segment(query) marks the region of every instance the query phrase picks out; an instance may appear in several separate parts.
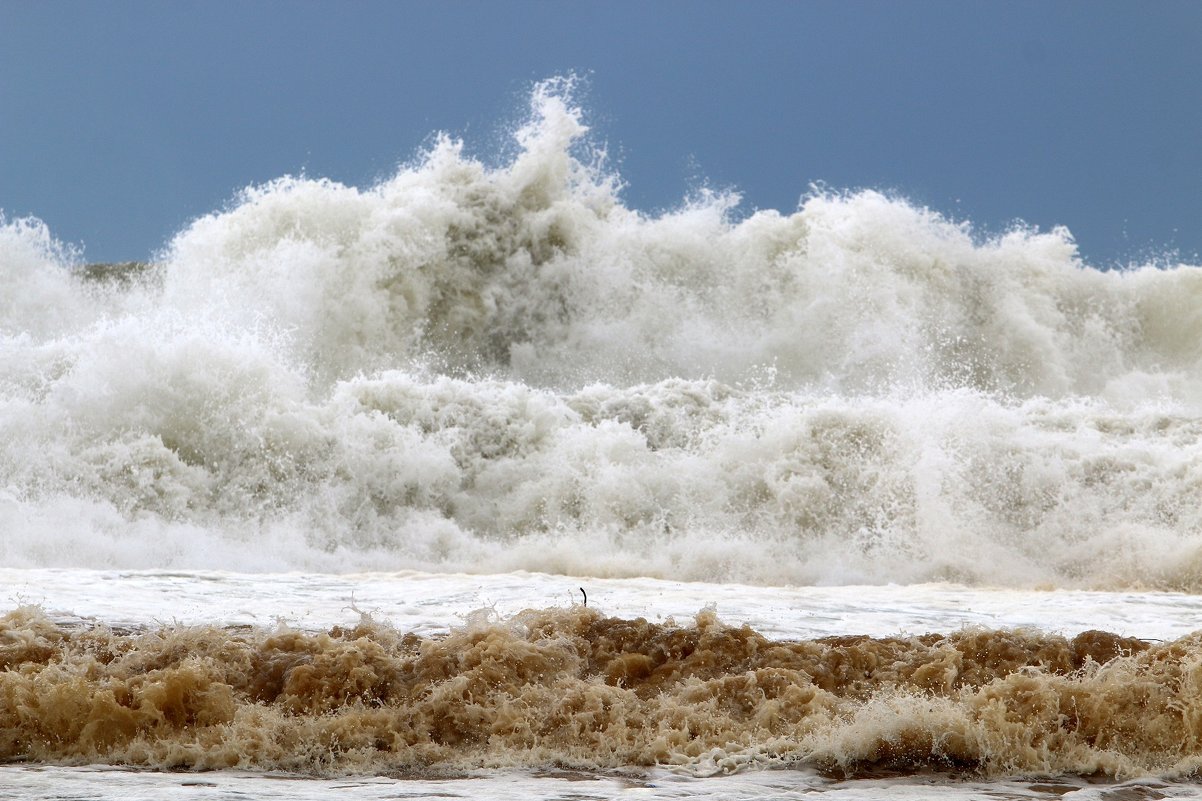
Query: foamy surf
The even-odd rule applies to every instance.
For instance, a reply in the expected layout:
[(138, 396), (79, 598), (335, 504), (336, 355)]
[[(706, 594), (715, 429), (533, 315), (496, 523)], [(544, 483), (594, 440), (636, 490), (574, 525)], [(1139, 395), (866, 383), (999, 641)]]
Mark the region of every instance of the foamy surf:
[[(35, 727), (9, 743), (49, 742), (72, 753), (17, 759), (3, 770), (4, 786), (52, 795), (73, 787), (93, 795), (210, 791), (303, 799), (354, 786), (356, 792), (548, 797), (583, 792), (596, 797), (798, 797), (816, 790), (846, 798), (975, 797), (984, 792), (1014, 798), (1103, 797), (1112, 790), (1173, 797), (1188, 791), (1191, 772), (1118, 759), (1102, 772), (1005, 768), (1002, 763), (957, 763), (939, 746), (922, 751), (922, 726), (941, 730), (949, 718), (928, 718), (917, 729), (908, 722), (952, 703), (942, 690), (916, 689), (915, 682), (944, 681), (958, 705), (1013, 684), (1062, 691), (1107, 699), (1090, 736), (1114, 737), (1123, 725), (1108, 712), (1125, 682), (1143, 716), (1145, 692), (1191, 692), (1171, 678), (1142, 675), (1171, 667), (1190, 647), (1198, 596), (1153, 593), (1031, 592), (949, 586), (782, 588), (525, 574), (460, 575), (408, 573), (343, 575), (42, 570), (0, 572), (17, 599), (45, 607), (14, 610), (5, 619), (0, 649), (9, 662), (7, 722)], [(686, 747), (657, 764), (616, 764), (612, 747), (594, 756), (574, 734), (565, 740), (575, 762), (523, 744), (470, 735), (462, 749), (444, 748), (441, 761), (419, 764), (413, 752), (345, 751), (343, 739), (308, 740), (317, 728), (388, 713), (401, 696), (365, 700), (346, 689), (381, 690), (429, 657), (452, 671), (408, 694), (409, 701), (439, 697), (453, 705), (433, 718), (484, 721), (495, 702), (511, 713), (536, 693), (556, 707), (567, 684), (581, 691), (664, 699), (677, 722), (689, 723), (685, 707), (713, 719), (668, 728)], [(715, 688), (763, 691), (757, 681), (770, 675), (780, 680), (779, 691), (820, 689), (852, 716), (825, 718), (832, 741), (820, 752), (756, 726), (753, 713), (770, 707)], [(239, 766), (214, 773), (189, 760), (234, 754), (219, 742), (233, 731), (192, 706), (215, 699), (277, 729), (240, 732), (267, 751), (248, 751)], [(740, 717), (749, 728), (738, 739), (715, 745), (700, 734)], [(332, 693), (315, 721), (298, 698), (318, 686)], [(274, 677), (280, 694), (250, 702), (248, 686)], [(128, 773), (159, 764), (155, 749), (174, 754), (173, 773)], [(96, 748), (113, 726), (140, 744)], [(529, 671), (530, 660), (572, 657), (557, 671)], [(279, 764), (261, 761), (285, 740), (299, 749)], [(110, 768), (43, 768), (47, 763), (109, 763)], [(1155, 668), (1129, 662), (1160, 647)], [(1026, 735), (1062, 730), (1044, 719)], [(67, 727), (51, 737), (40, 728), (55, 721)], [(908, 756), (891, 761), (900, 735)], [(557, 608), (530, 611), (527, 606), (557, 600)], [(1092, 684), (1104, 664), (1111, 684)], [(455, 694), (473, 681), (483, 681), (477, 692)], [(59, 702), (74, 710), (69, 716), (50, 711)], [(583, 602), (577, 583), (586, 583), (590, 607)], [(512, 687), (499, 680), (517, 671)]]
[(779, 584), (953, 581), (1026, 587), (1198, 589), (1200, 423), (1188, 405), (1168, 400), (1124, 410), (1091, 398), (1008, 400), (965, 389), (883, 397), (816, 396), (679, 379), (625, 388), (595, 385), (568, 394), (503, 381), (427, 378), (394, 371), (340, 382), (324, 401), (289, 395), (290, 375), (253, 359), (261, 344), (202, 363), (197, 362), (212, 342), (193, 330), (180, 340), (92, 343), (90, 357), (50, 379), (39, 367), (37, 391), (8, 396), (0, 521), (10, 533), (0, 545), (5, 564), (25, 566), (353, 571), (405, 568), (446, 571), (511, 570)]
[[(0, 221), (0, 562), (14, 589), (0, 642), (0, 755), (18, 762), (352, 776), (507, 769), (516, 786), (563, 765), (627, 791), (666, 797), (711, 785), (662, 786), (665, 766), (691, 777), (732, 772), (777, 788), (776, 767), (827, 793), (859, 792), (832, 777), (904, 774), (900, 787), (928, 788), (924, 774), (970, 776), (1018, 798), (1092, 792), (1083, 776), (1141, 777), (1130, 792), (1173, 795), (1197, 771), (1194, 596), (1202, 582), (1199, 457), (1202, 270), (1179, 263), (1103, 271), (1081, 262), (1069, 232), (1016, 230), (993, 239), (912, 203), (873, 192), (812, 192), (794, 212), (740, 211), (736, 196), (704, 193), (661, 215), (629, 210), (564, 81), (539, 85), (511, 157), (486, 165), (446, 136), (381, 183), (363, 189), (297, 176), (246, 189), (225, 208), (192, 222), (148, 265), (89, 266), (36, 220)], [(374, 587), (371, 575), (406, 570), (457, 590), (348, 625), (343, 581)], [(608, 614), (544, 597), (557, 577), (641, 599)], [(737, 597), (759, 610), (728, 625), (705, 612), (692, 624), (664, 619)], [(512, 605), (500, 618), (461, 624), (486, 584)], [(703, 582), (704, 596), (664, 609), (680, 582)], [(991, 615), (1001, 591), (1021, 597), (1022, 618)], [(810, 609), (811, 631), (782, 618), (784, 599)], [(1066, 785), (1010, 782), (1015, 775), (1074, 777)], [(163, 601), (178, 592), (209, 599), (189, 610)], [(312, 621), (294, 629), (272, 625), (275, 615)]]
[(11, 611), (0, 623), (0, 727), (4, 761), (107, 763), (157, 768), (286, 770), (313, 773), (412, 773), (553, 765), (588, 770), (669, 765), (699, 775), (794, 763), (851, 776), (879, 770), (971, 770), (985, 777), (1018, 774), (1192, 775), (1197, 769), (1195, 665), (1202, 652), (1196, 635), (1159, 645), (1091, 630), (1071, 639), (1031, 632), (982, 630), (881, 639), (849, 635), (802, 642), (771, 641), (748, 628), (729, 628), (705, 611), (689, 626), (612, 618), (583, 607), (527, 611), (502, 622), (476, 616), (444, 635), (422, 638), (366, 619), (322, 633), (204, 628), (172, 628), (124, 633), (101, 627), (65, 628), (31, 609)]
[(581, 113), (553, 84), (539, 87), (512, 161), (488, 168), (446, 138), (391, 178), (365, 189), (292, 177), (245, 191), (229, 209), (197, 220), (174, 240), (154, 269), (87, 270), (35, 220), (4, 224), (0, 265), (9, 292), (0, 311), (0, 519), (11, 533), (0, 546), (7, 564), (184, 568), (524, 570), (781, 583), (960, 581), (1027, 586), (1196, 588), (1198, 584), (1198, 331), (1196, 267), (1100, 272), (1080, 263), (1068, 234), (1019, 231), (981, 243), (965, 225), (876, 193), (813, 195), (791, 216), (765, 211), (737, 217), (732, 197), (705, 197), (655, 218), (622, 207), (618, 181), (589, 148)]

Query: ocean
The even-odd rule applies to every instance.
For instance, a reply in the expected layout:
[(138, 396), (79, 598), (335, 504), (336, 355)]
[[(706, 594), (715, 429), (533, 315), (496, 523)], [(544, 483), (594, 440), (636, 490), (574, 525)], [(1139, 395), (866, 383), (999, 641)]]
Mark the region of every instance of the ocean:
[(906, 200), (871, 191), (811, 190), (794, 213), (742, 209), (735, 194), (701, 191), (675, 209), (647, 214), (622, 205), (622, 185), (559, 83), (534, 89), (529, 118), (492, 164), (445, 135), (380, 183), (362, 189), (302, 175), (248, 188), (223, 208), (189, 223), (151, 262), (96, 266), (35, 219), (0, 219), (0, 755), (0, 798), (115, 799), (521, 798), (1144, 799), (1193, 796), (1202, 755), (1202, 291), (1202, 268), (1169, 262), (1106, 270), (1084, 263), (1068, 231), (1017, 228), (993, 237)]

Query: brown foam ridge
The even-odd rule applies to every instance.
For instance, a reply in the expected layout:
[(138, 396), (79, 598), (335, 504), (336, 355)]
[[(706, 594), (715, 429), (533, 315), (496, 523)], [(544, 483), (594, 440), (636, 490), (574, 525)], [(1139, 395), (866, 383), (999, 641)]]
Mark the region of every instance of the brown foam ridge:
[(1183, 775), (1196, 771), (1202, 750), (1202, 633), (1160, 645), (1093, 631), (1070, 639), (1031, 631), (976, 631), (881, 639), (850, 636), (798, 642), (771, 641), (750, 629), (725, 626), (706, 610), (689, 626), (612, 618), (583, 607), (525, 612), (507, 621), (474, 621), (441, 637), (421, 638), (372, 621), (323, 633), (182, 627), (136, 632), (58, 625), (33, 608), (20, 608), (0, 618), (0, 761), (97, 762), (155, 767), (279, 769), (312, 773), (454, 771), (483, 766), (569, 766), (591, 770), (670, 763), (701, 773), (754, 764), (802, 764), (849, 776), (879, 770), (960, 770), (986, 776), (1033, 774)]

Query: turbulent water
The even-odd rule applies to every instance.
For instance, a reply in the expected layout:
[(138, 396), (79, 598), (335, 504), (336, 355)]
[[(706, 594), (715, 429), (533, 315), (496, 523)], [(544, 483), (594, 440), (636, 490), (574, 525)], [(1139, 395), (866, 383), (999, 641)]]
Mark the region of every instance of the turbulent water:
[[(510, 158), (486, 165), (445, 136), (390, 178), (365, 189), (291, 176), (246, 190), (225, 209), (192, 222), (151, 264), (95, 267), (33, 219), (0, 220), (0, 559), (5, 567), (258, 573), (416, 570), (488, 574), (512, 571), (754, 585), (955, 584), (1037, 590), (1202, 592), (1202, 268), (1165, 264), (1104, 271), (1083, 263), (1068, 232), (1018, 230), (990, 239), (926, 209), (873, 192), (812, 192), (794, 213), (740, 210), (737, 197), (709, 193), (656, 216), (632, 211), (561, 81), (539, 86)], [(1081, 640), (1030, 631), (945, 631), (925, 637), (780, 641), (703, 616), (692, 627), (637, 623), (572, 606), (420, 637), (374, 621), (325, 633), (211, 628), (118, 630), (55, 620), (15, 602), (0, 626), (0, 759), (322, 772), (559, 765), (596, 769), (705, 761), (717, 750), (854, 773), (863, 766), (1015, 773), (1191, 774), (1202, 748), (1202, 648), (1193, 635), (1161, 645), (1100, 633)]]
[(1197, 636), (1153, 648), (1139, 640), (1088, 631), (1074, 638), (984, 631), (886, 640), (851, 635), (790, 644), (768, 640), (749, 629), (726, 628), (706, 613), (690, 628), (611, 618), (580, 608), (526, 613), (504, 625), (474, 625), (433, 640), (366, 624), (318, 635), (190, 629), (123, 634), (93, 629), (72, 632), (26, 612), (11, 613), (0, 625), (9, 641), (0, 652), (0, 694), (1, 750), (44, 761), (103, 758), (133, 764), (311, 769), (329, 766), (371, 771), (488, 764), (606, 768), (694, 762), (719, 755), (733, 766), (758, 756), (798, 756), (827, 768), (972, 765), (993, 772), (1121, 772), (1197, 766), (1202, 706), (1197, 697), (1202, 643)]

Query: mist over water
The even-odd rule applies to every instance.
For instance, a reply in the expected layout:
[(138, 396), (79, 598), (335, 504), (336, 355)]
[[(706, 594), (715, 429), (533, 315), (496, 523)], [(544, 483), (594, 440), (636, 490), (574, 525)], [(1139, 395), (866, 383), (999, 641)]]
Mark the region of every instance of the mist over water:
[(161, 567), (242, 570), (514, 570), (776, 583), (956, 581), (1017, 586), (1202, 588), (1202, 269), (1185, 264), (1103, 272), (1081, 262), (1068, 231), (1017, 231), (983, 242), (968, 226), (875, 192), (810, 194), (795, 213), (740, 213), (734, 196), (703, 194), (658, 217), (629, 210), (563, 81), (539, 85), (509, 161), (487, 167), (445, 136), (386, 181), (364, 189), (292, 176), (246, 190), (227, 208), (195, 221), (177, 236), (151, 269), (116, 282), (85, 277), (80, 256), (31, 219), (0, 223), (0, 495), (0, 561), (11, 566)]

